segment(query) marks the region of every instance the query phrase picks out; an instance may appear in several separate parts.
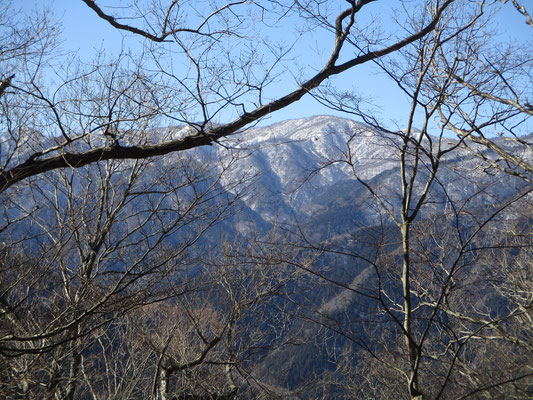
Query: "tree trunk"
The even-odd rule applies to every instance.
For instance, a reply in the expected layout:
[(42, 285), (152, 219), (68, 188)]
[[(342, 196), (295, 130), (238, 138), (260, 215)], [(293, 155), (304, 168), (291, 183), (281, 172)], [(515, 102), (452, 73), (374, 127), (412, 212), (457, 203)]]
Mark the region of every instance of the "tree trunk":
[(401, 228), (403, 253), (402, 278), (402, 283), (404, 303), (404, 319), (403, 323), (406, 346), (408, 350), (409, 364), (410, 371), (408, 381), (409, 387), (409, 391), (411, 399), (422, 400), (423, 396), (419, 390), (418, 381), (418, 370), (419, 350), (416, 344), (415, 339), (412, 334), (412, 308), (410, 282), (410, 261), (409, 222), (404, 221)]
[(169, 376), (168, 369), (164, 368), (161, 368), (158, 379), (158, 385), (156, 397), (156, 400), (168, 400), (168, 382)]

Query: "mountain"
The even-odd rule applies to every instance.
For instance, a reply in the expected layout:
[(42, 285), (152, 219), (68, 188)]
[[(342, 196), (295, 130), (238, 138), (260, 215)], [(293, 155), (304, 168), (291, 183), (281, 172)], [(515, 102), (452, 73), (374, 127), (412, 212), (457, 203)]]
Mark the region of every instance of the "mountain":
[[(401, 184), (399, 172), (399, 149), (402, 144), (400, 136), (388, 135), (352, 120), (329, 116), (318, 116), (309, 118), (285, 121), (265, 127), (255, 127), (225, 141), (221, 145), (202, 148), (196, 155), (201, 163), (207, 158), (215, 158), (230, 166), (220, 183), (230, 192), (234, 192), (234, 182), (246, 178), (253, 181), (253, 188), (243, 200), (248, 208), (248, 216), (259, 218), (263, 227), (267, 223), (286, 223), (313, 224), (316, 229), (333, 233), (345, 232), (350, 221), (358, 221), (367, 225), (376, 221), (379, 211), (369, 191), (355, 179), (355, 175), (376, 189), (378, 194), (386, 198), (392, 211), (396, 213), (399, 208)], [(500, 184), (501, 175), (498, 171), (488, 174), (479, 168), (477, 159), (467, 149), (458, 149), (443, 158), (439, 178), (433, 185), (432, 198), (425, 207), (428, 213), (444, 209), (450, 201), (459, 202), (472, 197), (481, 190), (484, 194), (473, 199), (482, 206), (484, 202), (494, 202), (494, 197), (502, 199), (519, 190), (520, 183)], [(427, 170), (422, 161), (415, 192), (421, 190), (427, 176)], [(457, 143), (452, 139), (444, 139), (442, 146), (452, 146)]]
[[(323, 195), (340, 182), (348, 180), (353, 181), (353, 175), (348, 165), (341, 162), (343, 153), (347, 151), (347, 142), (357, 156), (356, 167), (359, 175), (364, 179), (372, 178), (382, 172), (393, 168), (394, 154), (390, 152), (391, 141), (365, 126), (350, 120), (326, 116), (288, 121), (261, 128), (254, 128), (247, 131), (238, 138), (231, 140), (231, 147), (243, 149), (231, 152), (231, 156), (242, 157), (231, 172), (229, 181), (240, 175), (247, 174), (257, 174), (257, 186), (262, 192), (258, 199), (250, 199), (249, 205), (266, 220), (286, 220), (294, 216), (300, 218), (314, 215), (325, 208), (314, 200)], [(225, 148), (217, 147), (217, 153), (226, 152)]]

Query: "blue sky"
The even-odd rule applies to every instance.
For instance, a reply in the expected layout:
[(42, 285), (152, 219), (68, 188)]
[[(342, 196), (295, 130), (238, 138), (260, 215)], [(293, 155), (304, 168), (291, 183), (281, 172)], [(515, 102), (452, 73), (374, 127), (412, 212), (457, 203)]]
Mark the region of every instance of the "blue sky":
[[(66, 50), (78, 51), (79, 56), (83, 59), (89, 60), (99, 48), (103, 48), (110, 53), (119, 51), (123, 42), (126, 47), (135, 46), (139, 43), (139, 38), (124, 34), (110, 27), (108, 23), (102, 20), (80, 0), (22, 0), (14, 2), (27, 11), (35, 7), (41, 7), (48, 6), (55, 13), (55, 19), (60, 21), (63, 33), (63, 45)], [(406, 119), (406, 112), (408, 108), (408, 102), (403, 94), (387, 79), (382, 75), (370, 64), (358, 67), (335, 80), (347, 89), (353, 88), (361, 95), (366, 98), (370, 98), (385, 119), (397, 121), (401, 125)], [(343, 115), (330, 110), (319, 104), (309, 96), (305, 96), (301, 101), (272, 115), (265, 123), (273, 123), (281, 120), (306, 117), (323, 114), (332, 114)], [(510, 38), (521, 39), (525, 38), (532, 39), (533, 29), (529, 28), (515, 11), (507, 7), (498, 22), (499, 28)], [(317, 63), (316, 48), (329, 48), (331, 37), (315, 37), (311, 35), (308, 43), (304, 43), (299, 47), (298, 60), (302, 65)], [(380, 10), (388, 9), (396, 0), (381, 0), (371, 5), (369, 18), (379, 15)], [(284, 94), (288, 89), (288, 83), (284, 82), (277, 88), (279, 95)], [(288, 34), (292, 27), (285, 32), (282, 26), (279, 31), (280, 36)], [(111, 0), (107, 0), (106, 4), (118, 3)]]

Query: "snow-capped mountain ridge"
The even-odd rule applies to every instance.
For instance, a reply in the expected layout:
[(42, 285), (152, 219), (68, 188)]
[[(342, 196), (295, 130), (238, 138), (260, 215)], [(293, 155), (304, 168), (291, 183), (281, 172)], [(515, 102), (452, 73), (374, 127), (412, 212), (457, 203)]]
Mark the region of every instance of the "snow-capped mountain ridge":
[(261, 200), (249, 205), (267, 220), (281, 217), (291, 210), (306, 214), (312, 213), (315, 208), (305, 206), (311, 202), (317, 191), (344, 180), (353, 180), (353, 172), (344, 159), (350, 151), (353, 156), (354, 166), (362, 179), (371, 179), (387, 170), (395, 168), (395, 157), (391, 149), (390, 140), (369, 127), (348, 119), (328, 116), (319, 116), (303, 119), (285, 121), (270, 126), (250, 129), (229, 141), (231, 147), (244, 149), (229, 154), (226, 148), (220, 146), (216, 148), (217, 155), (222, 159), (232, 156), (243, 157), (232, 170), (227, 181), (246, 174), (257, 175), (257, 189), (263, 192)]
[[(256, 182), (252, 197), (247, 201), (247, 205), (267, 221), (284, 220), (297, 216), (309, 218), (326, 207), (319, 199), (325, 196), (331, 198), (348, 196), (347, 191), (356, 190), (357, 184), (354, 173), (363, 180), (384, 188), (384, 196), (389, 196), (392, 203), (399, 190), (399, 147), (402, 141), (399, 136), (390, 136), (352, 120), (329, 116), (318, 116), (309, 118), (284, 121), (269, 126), (251, 128), (227, 140), (227, 146), (213, 146), (208, 149), (222, 160), (239, 157), (222, 182), (230, 182), (243, 176), (255, 176)], [(478, 161), (467, 150), (459, 149), (444, 159), (441, 169), (449, 169), (440, 175), (440, 183), (446, 191), (459, 197), (466, 196), (478, 185), (490, 185), (491, 178), (480, 171), (471, 173)], [(457, 166), (470, 171), (468, 183), (461, 175)], [(426, 171), (422, 168), (420, 174), (420, 184)], [(442, 145), (453, 145), (452, 139)]]

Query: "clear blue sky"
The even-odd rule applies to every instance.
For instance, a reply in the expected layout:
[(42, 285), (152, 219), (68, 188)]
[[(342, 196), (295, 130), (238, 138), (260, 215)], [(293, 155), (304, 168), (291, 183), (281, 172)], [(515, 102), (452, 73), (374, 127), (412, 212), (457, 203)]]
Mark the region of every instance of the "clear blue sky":
[[(70, 50), (77, 50), (79, 55), (83, 59), (90, 59), (98, 49), (103, 48), (110, 52), (118, 52), (123, 42), (126, 47), (134, 46), (139, 42), (139, 38), (124, 34), (110, 27), (108, 23), (102, 20), (80, 0), (20, 0), (13, 3), (27, 11), (35, 7), (43, 7), (48, 6), (55, 13), (55, 19), (60, 21), (64, 40), (63, 46)], [(353, 88), (363, 96), (370, 97), (382, 112), (384, 118), (395, 120), (402, 124), (405, 120), (405, 112), (408, 108), (408, 103), (402, 93), (388, 80), (374, 70), (372, 64), (357, 68), (342, 76), (342, 83), (346, 89)], [(336, 113), (322, 106), (307, 95), (303, 100), (298, 103), (278, 112), (265, 122), (271, 123), (287, 119), (306, 117), (321, 114), (334, 114)], [(523, 38), (527, 36), (531, 41), (533, 29), (526, 26), (523, 19), (512, 8), (507, 7), (498, 24), (506, 34), (516, 38)], [(308, 56), (310, 63), (316, 62), (316, 47), (329, 48), (331, 37), (316, 37), (299, 47), (299, 62), (304, 65)], [(380, 10), (389, 9), (392, 4), (397, 4), (397, 0), (380, 0), (370, 5), (371, 11), (378, 14)], [(279, 96), (288, 90), (286, 84), (279, 86)], [(107, 0), (104, 4), (117, 4), (117, 1)], [(280, 37), (285, 33), (281, 27)]]

